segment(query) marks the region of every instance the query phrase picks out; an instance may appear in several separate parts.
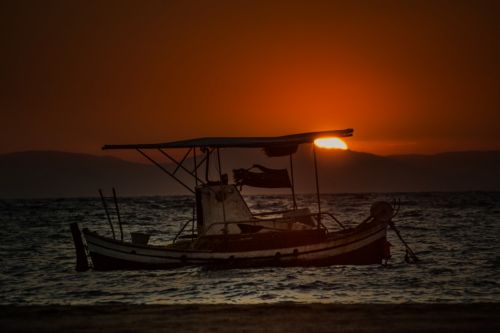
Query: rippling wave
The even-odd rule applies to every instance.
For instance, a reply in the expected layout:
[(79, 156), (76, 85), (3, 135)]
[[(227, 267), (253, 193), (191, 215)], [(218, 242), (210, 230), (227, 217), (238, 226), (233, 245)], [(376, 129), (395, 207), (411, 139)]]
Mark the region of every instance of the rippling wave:
[[(339, 194), (323, 196), (322, 206), (348, 225), (354, 225), (366, 217), (371, 203), (377, 200), (401, 199), (402, 207), (395, 221), (404, 236), (422, 261), (418, 266), (404, 263), (404, 249), (393, 232), (389, 231), (389, 240), (393, 245), (393, 257), (388, 266), (350, 266), (234, 269), (228, 270), (214, 270), (197, 267), (187, 267), (164, 271), (74, 272), (75, 260), (69, 224), (73, 222), (110, 236), (110, 230), (99, 198), (28, 200), (0, 200), (0, 304), (91, 304), (121, 302), (138, 304), (185, 303), (254, 303), (289, 302), (366, 303), (438, 302), (443, 303), (500, 301), (500, 192), (469, 192), (461, 193)], [(184, 221), (191, 218), (193, 203), (191, 197), (146, 197), (142, 198), (121, 198), (119, 202), (127, 239), (130, 232), (139, 231), (151, 234), (151, 243), (162, 244), (171, 240)], [(245, 198), (253, 212), (288, 208), (291, 204), (290, 196), (249, 196)], [(298, 196), (299, 205), (315, 209), (315, 196)]]

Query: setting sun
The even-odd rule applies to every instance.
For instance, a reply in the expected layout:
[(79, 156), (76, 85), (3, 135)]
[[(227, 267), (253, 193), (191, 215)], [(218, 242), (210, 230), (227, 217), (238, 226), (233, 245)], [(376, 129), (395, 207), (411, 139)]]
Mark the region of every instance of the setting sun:
[(347, 144), (342, 140), (338, 138), (319, 138), (314, 141), (314, 143), (317, 147), (331, 149), (336, 149), (347, 150), (348, 148)]

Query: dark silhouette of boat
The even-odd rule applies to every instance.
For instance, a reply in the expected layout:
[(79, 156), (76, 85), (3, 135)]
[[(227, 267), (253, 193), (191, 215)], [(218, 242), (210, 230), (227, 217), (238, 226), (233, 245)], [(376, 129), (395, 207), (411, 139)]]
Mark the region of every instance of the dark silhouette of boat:
[[(156, 165), (194, 195), (193, 219), (186, 222), (170, 244), (162, 246), (148, 244), (148, 235), (132, 234), (132, 241), (124, 241), (120, 219), (120, 239), (116, 239), (113, 229), (113, 238), (103, 236), (87, 229), (80, 230), (77, 224), (71, 225), (77, 251), (77, 270), (87, 270), (88, 256), (94, 270), (133, 269), (165, 269), (187, 265), (203, 265), (219, 267), (294, 266), (314, 266), (344, 264), (360, 265), (379, 264), (390, 257), (386, 237), (388, 226), (392, 224), (395, 208), (387, 202), (374, 202), (367, 218), (354, 227), (348, 228), (330, 213), (321, 210), (315, 145), (312, 144), (317, 194), (317, 211), (297, 207), (293, 181), (293, 155), (300, 144), (311, 144), (316, 138), (333, 137), (347, 137), (352, 135), (352, 129), (307, 133), (276, 137), (236, 137), (204, 138), (155, 144), (105, 145), (102, 149), (134, 149)], [(287, 169), (278, 170), (256, 165), (248, 169), (234, 170), (234, 183), (229, 183), (227, 175), (221, 173), (220, 148), (262, 148), (268, 157), (288, 156), (290, 164), (291, 179)], [(291, 210), (253, 213), (246, 204), (240, 192), (242, 186), (252, 186), (291, 189), (293, 202)], [(175, 170), (169, 170), (150, 156), (149, 150), (156, 150), (175, 164)], [(216, 156), (220, 178), (215, 181), (209, 179), (210, 158)], [(188, 149), (183, 158), (179, 162), (168, 153), (167, 149)], [(193, 178), (193, 187), (186, 184), (176, 175), (181, 169)], [(189, 167), (185, 163), (191, 154), (193, 166)], [(204, 180), (199, 169), (205, 166)], [(200, 151), (204, 154), (202, 159), (196, 151)], [(102, 200), (109, 218), (106, 203)]]

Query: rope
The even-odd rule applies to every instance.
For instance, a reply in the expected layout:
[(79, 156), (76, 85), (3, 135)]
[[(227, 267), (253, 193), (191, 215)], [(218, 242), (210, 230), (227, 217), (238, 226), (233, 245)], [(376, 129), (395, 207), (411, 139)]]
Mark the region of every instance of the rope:
[(398, 229), (395, 225), (393, 221), (392, 220), (389, 224), (390, 226), (395, 232), (398, 237), (404, 245), (406, 250), (405, 259), (407, 263), (413, 262), (411, 261), (412, 259), (414, 263), (416, 263), (420, 261), (417, 257), (413, 251), (401, 235), (399, 230)]

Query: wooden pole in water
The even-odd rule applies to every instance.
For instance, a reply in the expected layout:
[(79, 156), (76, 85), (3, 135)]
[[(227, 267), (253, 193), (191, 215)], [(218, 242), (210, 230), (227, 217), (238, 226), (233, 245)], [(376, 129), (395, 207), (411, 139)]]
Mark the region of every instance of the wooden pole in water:
[(77, 223), (71, 223), (70, 226), (74, 242), (76, 253), (76, 271), (79, 272), (87, 271), (89, 268), (87, 254), (86, 254), (81, 234), (80, 230)]
[(107, 218), (112, 231), (113, 239), (116, 239), (114, 228), (108, 211), (106, 202), (101, 189), (99, 189), (99, 192), (102, 202)]
[(117, 202), (117, 197), (116, 193), (115, 188), (112, 188), (114, 202), (117, 215), (118, 222), (120, 231), (121, 241), (123, 242), (124, 239), (123, 234), (123, 230), (121, 220), (118, 203)]

